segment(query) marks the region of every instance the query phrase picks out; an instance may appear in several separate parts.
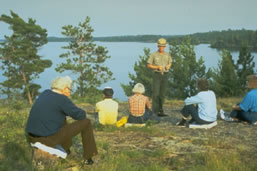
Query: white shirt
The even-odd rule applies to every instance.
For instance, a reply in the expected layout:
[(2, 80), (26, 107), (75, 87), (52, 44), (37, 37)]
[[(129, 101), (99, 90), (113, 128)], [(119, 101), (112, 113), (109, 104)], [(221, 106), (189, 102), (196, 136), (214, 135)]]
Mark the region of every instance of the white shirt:
[(203, 120), (210, 122), (216, 121), (217, 117), (217, 116), (216, 97), (214, 92), (210, 90), (206, 91), (202, 91), (197, 94), (197, 95), (190, 97), (186, 98), (184, 102), (186, 106), (187, 105), (194, 104), (198, 104), (198, 111), (199, 117)]

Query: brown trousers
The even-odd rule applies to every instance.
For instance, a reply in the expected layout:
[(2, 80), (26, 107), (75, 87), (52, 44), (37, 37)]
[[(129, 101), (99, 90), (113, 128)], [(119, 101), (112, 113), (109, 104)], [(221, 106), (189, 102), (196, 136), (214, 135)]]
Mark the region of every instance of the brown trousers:
[(84, 151), (83, 156), (86, 160), (91, 158), (98, 153), (97, 150), (92, 127), (91, 122), (90, 120), (86, 118), (87, 119), (76, 121), (70, 124), (65, 123), (64, 125), (57, 133), (50, 136), (42, 137), (35, 137), (29, 136), (29, 141), (33, 143), (37, 142), (41, 142), (41, 143), (51, 147), (55, 147), (56, 145), (60, 145), (67, 151), (71, 147), (72, 143), (72, 137), (76, 136), (77, 134), (81, 133), (82, 139), (83, 149)]

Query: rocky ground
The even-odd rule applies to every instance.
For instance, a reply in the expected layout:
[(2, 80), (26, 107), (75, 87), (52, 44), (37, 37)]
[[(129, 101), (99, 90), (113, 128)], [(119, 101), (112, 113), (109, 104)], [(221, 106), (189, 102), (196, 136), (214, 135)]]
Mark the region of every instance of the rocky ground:
[[(190, 168), (199, 161), (193, 161), (191, 156), (194, 154), (215, 153), (223, 155), (241, 156), (238, 158), (243, 158), (243, 162), (257, 162), (257, 138), (256, 134), (257, 126), (241, 122), (226, 122), (219, 119), (216, 127), (209, 129), (193, 129), (177, 127), (175, 124), (181, 119), (180, 111), (184, 104), (179, 104), (166, 104), (164, 108), (167, 115), (167, 117), (162, 117), (160, 123), (156, 124), (150, 124), (147, 129), (141, 128), (143, 130), (139, 131), (140, 127), (135, 130), (137, 131), (124, 131), (124, 128), (120, 128), (123, 130), (116, 129), (113, 131), (102, 131), (96, 129), (95, 136), (97, 141), (108, 142), (108, 150), (114, 152), (112, 153), (118, 152), (124, 149), (128, 149), (146, 152), (153, 152), (157, 149), (163, 152), (159, 159), (161, 159), (163, 164), (167, 166), (171, 170), (183, 170), (186, 168)], [(120, 107), (119, 117), (129, 114), (127, 104), (121, 104)], [(89, 113), (93, 113), (93, 106), (83, 106)], [(180, 166), (173, 163), (177, 162), (182, 160), (188, 164)], [(97, 162), (101, 163), (101, 158), (96, 157)], [(90, 115), (88, 116), (94, 121), (94, 116)], [(102, 149), (101, 153), (106, 153), (106, 151)], [(157, 160), (155, 157), (153, 160)]]

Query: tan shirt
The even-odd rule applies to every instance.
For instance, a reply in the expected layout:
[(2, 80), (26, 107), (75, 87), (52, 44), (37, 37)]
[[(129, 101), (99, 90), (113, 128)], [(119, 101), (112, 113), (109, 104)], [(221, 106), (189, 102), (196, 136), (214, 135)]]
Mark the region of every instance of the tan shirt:
[[(169, 53), (165, 52), (162, 54), (159, 53), (159, 51), (152, 53), (148, 59), (147, 62), (149, 64), (157, 66), (162, 66), (164, 69), (168, 64), (172, 63), (172, 59)], [(156, 70), (155, 72), (162, 72), (157, 70)], [(164, 70), (164, 72), (168, 72), (168, 70)]]

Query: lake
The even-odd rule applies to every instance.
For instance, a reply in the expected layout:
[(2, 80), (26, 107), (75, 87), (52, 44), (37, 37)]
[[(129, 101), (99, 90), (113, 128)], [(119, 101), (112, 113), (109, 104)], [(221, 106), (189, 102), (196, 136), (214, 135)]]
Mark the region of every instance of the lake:
[[(128, 76), (129, 72), (135, 74), (133, 69), (135, 62), (139, 60), (139, 56), (144, 54), (143, 48), (150, 48), (152, 53), (157, 50), (156, 43), (146, 43), (124, 42), (96, 42), (96, 44), (106, 47), (109, 51), (108, 55), (112, 57), (105, 62), (106, 67), (107, 65), (113, 73), (114, 80), (107, 83), (101, 86), (102, 89), (106, 86), (111, 86), (114, 90), (114, 97), (122, 101), (126, 101), (127, 97), (121, 88), (120, 83), (127, 84), (130, 80)], [(34, 81), (42, 86), (41, 91), (50, 88), (51, 81), (58, 76), (62, 76), (67, 75), (71, 76), (71, 78), (75, 78), (76, 76), (70, 72), (67, 71), (61, 74), (56, 72), (55, 69), (56, 65), (65, 60), (59, 58), (59, 54), (67, 52), (60, 47), (67, 45), (67, 42), (50, 42), (44, 46), (40, 49), (39, 54), (46, 59), (52, 60), (53, 64), (51, 68), (46, 69), (44, 73), (40, 74), (40, 78)], [(205, 62), (206, 67), (209, 68), (218, 67), (218, 62), (221, 57), (218, 50), (210, 48), (208, 44), (201, 44), (194, 47), (197, 59), (199, 59), (201, 55)], [(232, 52), (233, 59), (237, 60), (239, 52)], [(254, 57), (254, 61), (257, 65), (257, 53), (251, 53)], [(4, 79), (0, 70), (0, 82)], [(167, 46), (166, 51), (169, 50)]]

